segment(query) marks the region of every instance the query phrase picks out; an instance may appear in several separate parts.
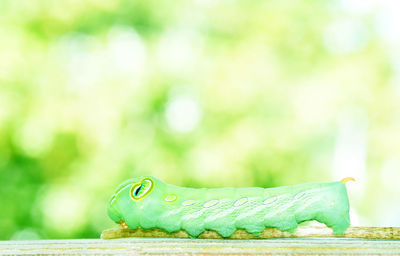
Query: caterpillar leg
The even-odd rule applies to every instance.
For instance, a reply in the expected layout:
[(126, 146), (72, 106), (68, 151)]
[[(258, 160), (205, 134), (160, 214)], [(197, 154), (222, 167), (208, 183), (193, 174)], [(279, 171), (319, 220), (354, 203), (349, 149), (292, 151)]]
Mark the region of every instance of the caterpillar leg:
[(120, 222), (121, 227), (124, 229), (128, 229), (128, 225), (122, 220)]

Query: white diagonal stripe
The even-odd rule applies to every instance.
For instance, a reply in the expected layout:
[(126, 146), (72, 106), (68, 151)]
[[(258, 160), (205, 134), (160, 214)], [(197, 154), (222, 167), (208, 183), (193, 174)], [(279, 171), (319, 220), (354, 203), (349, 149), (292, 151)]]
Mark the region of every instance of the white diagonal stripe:
[(265, 205), (261, 205), (257, 207), (256, 207), (249, 211), (246, 211), (241, 214), (236, 218), (238, 219), (242, 219), (247, 217), (250, 216), (254, 215), (261, 211), (267, 207), (269, 206)]

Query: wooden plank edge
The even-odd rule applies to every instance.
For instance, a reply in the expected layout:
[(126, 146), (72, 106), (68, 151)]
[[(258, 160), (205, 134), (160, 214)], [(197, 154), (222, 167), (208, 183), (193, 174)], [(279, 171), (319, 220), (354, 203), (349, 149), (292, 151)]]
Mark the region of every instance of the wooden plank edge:
[[(266, 228), (257, 236), (240, 229), (235, 231), (229, 238), (224, 238), (216, 232), (211, 230), (204, 231), (198, 238), (203, 239), (259, 239), (282, 238), (348, 238), (371, 239), (400, 239), (400, 227), (349, 227), (342, 235), (335, 235), (329, 227), (314, 227), (306, 226), (304, 227), (298, 227), (296, 231), (292, 233), (285, 231), (281, 231), (275, 228)], [(190, 238), (187, 232), (183, 230), (176, 232), (170, 233), (160, 229), (147, 229), (139, 228), (137, 229), (109, 229), (102, 232), (101, 237), (103, 239), (126, 238), (134, 237), (151, 238)]]

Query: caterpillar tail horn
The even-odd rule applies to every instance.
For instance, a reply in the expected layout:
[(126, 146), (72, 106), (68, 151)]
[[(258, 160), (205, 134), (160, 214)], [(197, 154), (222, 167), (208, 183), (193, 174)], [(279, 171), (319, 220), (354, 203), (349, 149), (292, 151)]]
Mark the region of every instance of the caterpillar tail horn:
[(348, 177), (344, 178), (340, 181), (345, 184), (349, 181), (354, 181), (355, 183), (355, 179), (352, 177)]

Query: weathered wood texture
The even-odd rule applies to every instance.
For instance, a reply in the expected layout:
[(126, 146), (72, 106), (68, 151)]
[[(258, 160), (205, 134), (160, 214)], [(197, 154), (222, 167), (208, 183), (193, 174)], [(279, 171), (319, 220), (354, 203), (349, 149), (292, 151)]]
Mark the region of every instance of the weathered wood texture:
[[(330, 228), (317, 226), (318, 227), (308, 226), (297, 228), (296, 232), (292, 233), (278, 230), (274, 228), (265, 228), (263, 232), (259, 236), (255, 236), (243, 230), (237, 230), (229, 239), (258, 239), (281, 238), (313, 238), (322, 237), (327, 238), (331, 237), (340, 238), (380, 239), (400, 239), (400, 228), (396, 227), (349, 227), (343, 235), (334, 235)], [(135, 237), (156, 238), (189, 238), (189, 235), (183, 230), (173, 233), (169, 233), (160, 229), (154, 229), (146, 230), (139, 228), (134, 230), (128, 229), (112, 229), (103, 231), (101, 238), (107, 239)], [(216, 231), (205, 231), (197, 238), (204, 239), (223, 239)]]
[(114, 254), (123, 255), (127, 254), (132, 255), (262, 255), (344, 255), (400, 255), (400, 240), (383, 240), (340, 238), (290, 238), (246, 240), (216, 239), (187, 239), (165, 238), (126, 238), (109, 240), (97, 239), (71, 240), (51, 240), (29, 241), (6, 241), (0, 242), (0, 254), (15, 255), (30, 254), (28, 255), (36, 254), (47, 255), (51, 254), (64, 255), (70, 254), (79, 255), (89, 255)]

